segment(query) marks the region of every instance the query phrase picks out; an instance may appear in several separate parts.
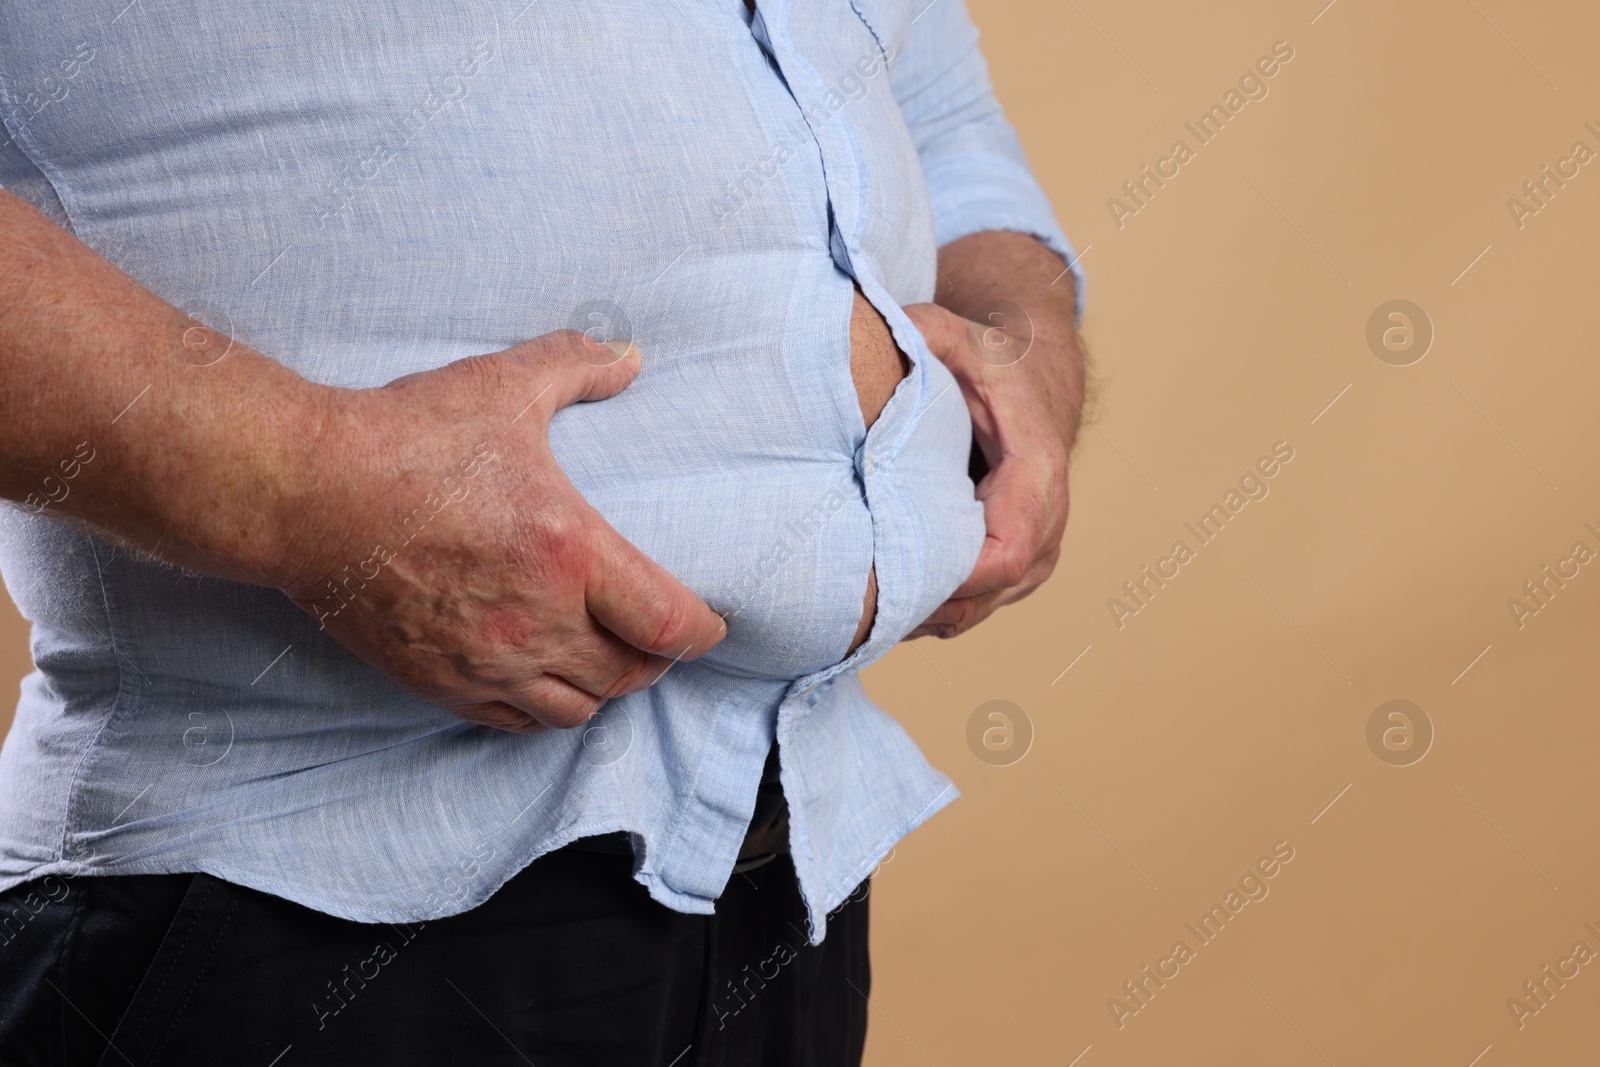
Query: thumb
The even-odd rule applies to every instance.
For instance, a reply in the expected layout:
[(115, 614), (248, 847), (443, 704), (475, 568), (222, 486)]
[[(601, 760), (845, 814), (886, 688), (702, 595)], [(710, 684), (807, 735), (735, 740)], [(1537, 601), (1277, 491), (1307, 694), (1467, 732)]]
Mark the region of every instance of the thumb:
[(726, 637), (727, 625), (703, 600), (602, 520), (591, 543), (596, 563), (585, 595), (588, 610), (600, 624), (634, 647), (676, 660), (697, 658)]
[(526, 366), (540, 384), (535, 400), (546, 415), (573, 403), (602, 400), (620, 393), (638, 374), (642, 365), (642, 355), (637, 347), (626, 341), (599, 342), (576, 330), (562, 330), (518, 345), (506, 351), (506, 356)]
[(942, 362), (950, 363), (953, 358), (960, 355), (969, 337), (966, 321), (939, 305), (931, 303), (906, 305), (903, 311), (922, 335), (931, 353)]

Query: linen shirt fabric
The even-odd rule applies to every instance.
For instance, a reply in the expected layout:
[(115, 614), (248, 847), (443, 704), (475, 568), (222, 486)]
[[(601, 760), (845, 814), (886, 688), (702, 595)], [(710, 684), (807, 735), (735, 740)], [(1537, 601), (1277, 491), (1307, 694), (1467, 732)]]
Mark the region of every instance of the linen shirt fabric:
[[(622, 394), (557, 411), (548, 434), (559, 465), (606, 520), (728, 618), (728, 637), (704, 658), (676, 664), (650, 689), (610, 701), (586, 727), (521, 736), (470, 724), (407, 692), (353, 656), (278, 592), (181, 570), (25, 507), (0, 507), (0, 570), (31, 628), (34, 662), (0, 758), (0, 889), (39, 876), (201, 871), (360, 922), (417, 922), (470, 909), (538, 856), (583, 836), (626, 830), (635, 844), (635, 877), (665, 906), (709, 914), (733, 867), (770, 745), (778, 743), (793, 859), (817, 942), (832, 911), (904, 835), (957, 795), (896, 722), (868, 698), (857, 675), (932, 612), (969, 574), (984, 539), (984, 517), (966, 470), (972, 428), (959, 389), (900, 308), (932, 297), (938, 246), (981, 229), (1033, 233), (1075, 266), (1076, 259), (996, 102), (963, 0), (761, 0), (754, 15), (738, 0), (396, 0), (315, 4), (0, 0), (0, 185), (34, 204), (165, 300), (320, 383), (364, 388), (570, 326), (636, 341), (644, 370)], [(912, 367), (869, 432), (848, 369), (854, 285), (881, 311)], [(462, 460), (462, 475), (396, 518), (396, 553), (437, 513), (471, 491), (472, 462), (498, 462), (494, 438)], [(868, 641), (847, 656), (871, 566), (880, 591)], [(110, 410), (82, 430), (88, 447), (120, 431)]]

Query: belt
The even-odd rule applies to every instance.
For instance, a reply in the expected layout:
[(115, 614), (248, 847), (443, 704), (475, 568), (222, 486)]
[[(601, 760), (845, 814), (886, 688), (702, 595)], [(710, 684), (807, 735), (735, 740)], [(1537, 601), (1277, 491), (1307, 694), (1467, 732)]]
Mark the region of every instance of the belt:
[[(733, 868), (734, 873), (741, 873), (761, 867), (778, 856), (789, 852), (788, 811), (782, 789), (777, 777), (777, 755), (775, 746), (769, 756), (758, 791), (753, 815)], [(622, 831), (577, 839), (565, 847), (580, 851), (630, 856), (634, 854), (630, 833)]]

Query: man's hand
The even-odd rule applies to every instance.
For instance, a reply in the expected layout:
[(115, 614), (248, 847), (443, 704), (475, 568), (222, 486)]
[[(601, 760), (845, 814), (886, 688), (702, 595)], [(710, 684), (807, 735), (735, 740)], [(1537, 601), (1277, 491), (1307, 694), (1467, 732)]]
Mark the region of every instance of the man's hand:
[(984, 507), (987, 536), (973, 572), (943, 605), (907, 636), (953, 637), (977, 624), (1001, 606), (1027, 596), (1050, 576), (1058, 559), (1069, 508), (1068, 461), (1081, 416), (1084, 393), (1084, 360), (1074, 326), (1072, 278), (1061, 278), (1066, 264), (1033, 238), (1006, 232), (985, 232), (952, 242), (940, 250), (938, 303), (912, 305), (905, 309), (933, 352), (952, 372), (968, 404), (975, 438), (990, 469), (975, 490)]
[(321, 386), (178, 311), (13, 195), (0, 194), (0, 498), (36, 506), (179, 566), (233, 580), (283, 589), (337, 639), (410, 690), (470, 721), (520, 732), (582, 723), (608, 698), (647, 687), (677, 658), (697, 658), (725, 635), (724, 623), (702, 601), (614, 531), (562, 474), (548, 446), (546, 426), (557, 407), (615, 395), (640, 371), (638, 350), (613, 351), (569, 330), (363, 391)]
[(649, 687), (677, 660), (698, 658), (726, 635), (726, 625), (710, 607), (615, 531), (565, 477), (547, 443), (547, 426), (554, 411), (573, 402), (603, 400), (629, 385), (641, 367), (640, 350), (623, 342), (603, 346), (574, 331), (560, 331), (495, 354), (469, 358), (374, 389), (331, 393), (318, 446), (341, 470), (311, 502), (304, 525), (289, 538), (288, 571), (277, 583), (336, 639), (411, 691), (473, 722), (518, 732), (576, 725), (591, 717), (607, 699)]

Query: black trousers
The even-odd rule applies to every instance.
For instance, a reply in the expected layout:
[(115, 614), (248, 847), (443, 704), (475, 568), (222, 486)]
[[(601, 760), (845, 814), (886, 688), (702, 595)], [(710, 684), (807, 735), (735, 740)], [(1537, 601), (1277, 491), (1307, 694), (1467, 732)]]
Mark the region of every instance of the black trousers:
[(572, 1067), (850, 1067), (861, 1061), (868, 1007), (867, 881), (831, 916), (823, 945), (807, 945), (805, 914), (787, 855), (732, 878), (714, 916), (688, 916), (658, 905), (631, 877), (631, 858), (567, 847), (538, 859), (484, 904), (464, 914), (407, 926), (352, 923), (202, 874), (39, 879), (0, 895), (0, 1065), (226, 1065), (241, 1067), (354, 1064)]

